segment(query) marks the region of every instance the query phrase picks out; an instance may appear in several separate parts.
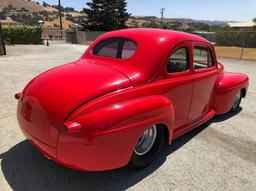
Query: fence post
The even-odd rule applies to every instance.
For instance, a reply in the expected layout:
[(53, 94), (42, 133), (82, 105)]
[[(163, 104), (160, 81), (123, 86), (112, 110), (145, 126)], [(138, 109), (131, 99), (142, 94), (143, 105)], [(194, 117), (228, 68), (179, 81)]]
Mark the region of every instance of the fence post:
[(0, 55), (6, 55), (6, 51), (4, 37), (1, 23), (0, 21)]
[(242, 47), (240, 59), (242, 60), (243, 58), (244, 50), (246, 43), (246, 32), (244, 32), (243, 38)]

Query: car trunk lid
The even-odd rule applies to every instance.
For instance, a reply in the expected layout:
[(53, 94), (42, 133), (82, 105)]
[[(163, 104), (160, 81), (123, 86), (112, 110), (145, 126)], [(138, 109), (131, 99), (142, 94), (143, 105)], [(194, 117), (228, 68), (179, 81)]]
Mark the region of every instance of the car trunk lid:
[(20, 126), (29, 134), (42, 142), (55, 147), (57, 142), (57, 138), (61, 127), (67, 116), (75, 109), (81, 105), (97, 97), (113, 91), (131, 86), (131, 82), (126, 76), (119, 72), (106, 67), (80, 60), (80, 61), (52, 69), (40, 75), (31, 81), (25, 88), (19, 101), (17, 115)]

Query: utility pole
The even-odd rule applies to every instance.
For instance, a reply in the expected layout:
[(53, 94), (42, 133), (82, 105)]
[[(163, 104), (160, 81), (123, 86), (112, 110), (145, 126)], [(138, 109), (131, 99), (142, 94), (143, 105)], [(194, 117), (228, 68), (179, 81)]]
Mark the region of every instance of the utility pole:
[(166, 9), (165, 8), (161, 8), (161, 12), (160, 10), (161, 14), (161, 19), (160, 23), (161, 25), (161, 29), (163, 27), (163, 23), (164, 13)]
[(59, 3), (58, 8), (59, 6), (59, 10), (60, 24), (60, 29), (61, 35), (61, 39), (63, 39), (63, 35), (62, 32), (63, 28), (62, 23), (62, 15), (61, 4), (61, 0), (58, 0)]

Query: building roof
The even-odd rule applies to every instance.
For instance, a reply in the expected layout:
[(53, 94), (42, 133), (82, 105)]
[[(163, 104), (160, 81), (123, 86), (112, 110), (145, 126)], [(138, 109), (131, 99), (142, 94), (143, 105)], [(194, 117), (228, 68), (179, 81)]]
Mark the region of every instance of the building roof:
[(251, 27), (256, 26), (256, 23), (252, 21), (249, 21), (245, 22), (236, 22), (228, 23), (229, 26), (233, 28), (247, 28)]

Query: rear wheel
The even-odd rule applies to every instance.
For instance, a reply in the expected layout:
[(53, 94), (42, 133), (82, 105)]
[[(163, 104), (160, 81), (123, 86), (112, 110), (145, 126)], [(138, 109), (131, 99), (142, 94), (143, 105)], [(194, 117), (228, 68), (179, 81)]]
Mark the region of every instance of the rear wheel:
[(135, 147), (132, 157), (130, 161), (130, 166), (137, 169), (143, 168), (149, 165), (159, 153), (164, 145), (165, 141), (165, 130), (164, 128), (159, 126), (154, 125), (150, 127), (143, 133), (143, 134), (138, 141)]
[(239, 90), (236, 95), (231, 109), (231, 112), (233, 112), (237, 111), (240, 105), (242, 98), (242, 90)]

